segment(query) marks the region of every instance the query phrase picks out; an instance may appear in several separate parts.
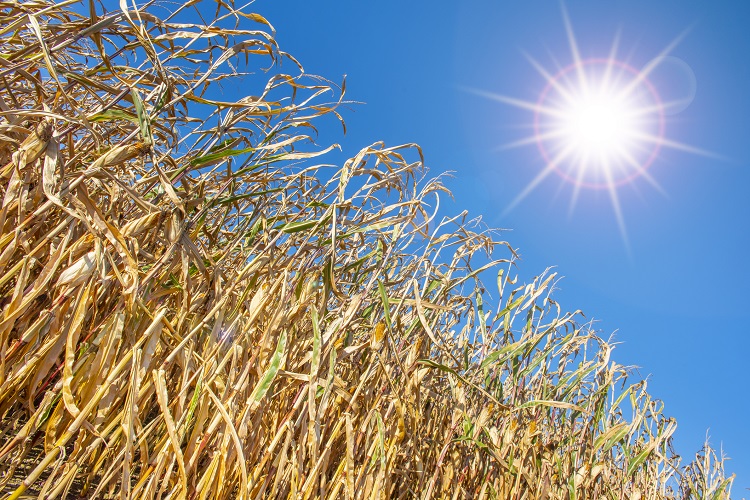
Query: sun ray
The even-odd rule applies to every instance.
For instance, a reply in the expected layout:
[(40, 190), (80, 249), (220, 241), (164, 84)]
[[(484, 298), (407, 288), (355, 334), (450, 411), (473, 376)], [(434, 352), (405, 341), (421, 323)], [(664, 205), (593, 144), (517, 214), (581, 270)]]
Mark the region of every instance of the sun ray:
[(659, 192), (666, 197), (668, 196), (666, 191), (664, 189), (648, 171), (642, 167), (634, 157), (625, 148), (621, 148), (619, 152), (623, 159), (632, 167), (650, 184)]
[(526, 186), (506, 208), (501, 215), (505, 215), (511, 211), (543, 181), (548, 175), (554, 171), (558, 163), (566, 158), (572, 152), (572, 147), (568, 147), (560, 152), (538, 175)]
[(552, 75), (539, 64), (538, 62), (525, 52), (522, 52), (529, 62), (545, 79), (547, 83), (552, 85), (558, 92), (561, 95), (565, 98), (567, 102), (572, 102), (574, 99), (568, 90), (555, 79), (553, 75)]
[(672, 52), (687, 35), (690, 32), (691, 28), (687, 28), (671, 42), (653, 59), (642, 69), (638, 73), (637, 77), (632, 80), (627, 86), (623, 88), (621, 92), (624, 97), (628, 95), (636, 88), (646, 80), (651, 73), (660, 65), (664, 58)]
[(601, 87), (606, 89), (609, 85), (612, 71), (615, 65), (617, 51), (619, 44), (620, 32), (619, 29), (614, 38), (612, 46), (610, 50), (608, 61), (602, 80)]
[(572, 56), (577, 69), (577, 72), (579, 80), (579, 84), (584, 92), (587, 91), (588, 84), (583, 66), (581, 64), (581, 59), (574, 32), (564, 3), (561, 2), (561, 6), (563, 19)]
[(560, 118), (564, 117), (564, 114), (559, 110), (553, 108), (542, 106), (537, 103), (532, 102), (506, 96), (482, 90), (464, 87), (465, 90), (474, 94), (507, 104), (520, 108), (555, 117)]
[(660, 146), (669, 148), (697, 155), (719, 160), (727, 160), (724, 157), (715, 153), (686, 144), (650, 134), (633, 132), (633, 136), (644, 142), (656, 144)]
[(537, 143), (540, 140), (545, 140), (557, 138), (561, 136), (563, 133), (557, 130), (553, 130), (542, 134), (537, 134), (512, 142), (505, 144), (501, 146), (497, 149), (499, 151), (517, 148)]
[(565, 188), (565, 183), (559, 183), (553, 194), (550, 198), (550, 202), (554, 202), (558, 200), (561, 194), (564, 192)]
[(582, 155), (581, 160), (578, 165), (576, 181), (573, 185), (574, 186), (569, 207), (568, 213), (568, 217), (571, 217), (575, 208), (578, 198), (582, 184), (583, 177), (585, 173), (585, 165), (588, 160), (587, 155)]
[[(617, 186), (611, 176), (611, 171), (606, 167), (602, 169), (606, 178), (606, 182), (610, 198), (617, 222), (619, 231), (622, 238), (627, 253), (630, 258), (632, 257), (629, 240), (625, 223), (617, 192)], [(604, 160), (605, 164), (607, 161), (605, 158)]]
[(643, 116), (654, 115), (652, 114), (663, 112), (668, 109), (674, 107), (678, 107), (684, 104), (686, 100), (684, 99), (680, 99), (678, 100), (672, 100), (664, 102), (660, 102), (654, 105), (638, 107), (630, 112), (629, 115), (634, 118)]

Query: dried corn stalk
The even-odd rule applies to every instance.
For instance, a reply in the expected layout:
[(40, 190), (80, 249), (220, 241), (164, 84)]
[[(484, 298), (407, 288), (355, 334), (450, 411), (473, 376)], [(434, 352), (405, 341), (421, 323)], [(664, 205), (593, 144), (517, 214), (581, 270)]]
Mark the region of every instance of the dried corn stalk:
[[(710, 448), (682, 469), (669, 444), (676, 425), (649, 396), (644, 383), (629, 383), (624, 368), (610, 361), (611, 347), (551, 300), (554, 275), (546, 274), (523, 286), (514, 284), (514, 251), (475, 221), (435, 214), (428, 205), (444, 188), (439, 180), (425, 180), (419, 147), (373, 144), (332, 172), (312, 159), (333, 149), (313, 144), (314, 122), (337, 118), (344, 88), (303, 73), (293, 58), (279, 49), (267, 19), (220, 4), (188, 2), (167, 15), (158, 9), (102, 12), (93, 0), (87, 4), (0, 1), (0, 177), (3, 193), (0, 214), (0, 489), (10, 496), (113, 498), (641, 498), (727, 497), (731, 483)], [(249, 90), (242, 99), (227, 101), (218, 87)], [(497, 276), (497, 288), (488, 294), (479, 279)], [(239, 76), (266, 65), (266, 73)], [(209, 24), (195, 24), (197, 10)]]

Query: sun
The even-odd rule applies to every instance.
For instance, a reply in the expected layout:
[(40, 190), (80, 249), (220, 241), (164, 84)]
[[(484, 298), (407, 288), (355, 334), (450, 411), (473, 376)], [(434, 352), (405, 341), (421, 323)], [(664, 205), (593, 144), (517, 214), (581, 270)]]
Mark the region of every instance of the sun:
[(569, 107), (564, 110), (565, 118), (555, 126), (565, 136), (565, 140), (571, 143), (581, 155), (592, 156), (604, 159), (609, 157), (627, 146), (627, 139), (632, 136), (636, 125), (626, 107), (611, 95), (602, 94), (583, 97), (571, 103)]
[(547, 84), (541, 93), (534, 109), (534, 138), (547, 165), (565, 179), (581, 187), (606, 188), (611, 184), (620, 185), (645, 175), (651, 182), (656, 182), (645, 172), (653, 162), (663, 142), (665, 125), (663, 104), (654, 86), (634, 68), (614, 58), (582, 60), (570, 65), (547, 79)]
[(583, 96), (570, 104), (564, 111), (564, 119), (554, 127), (564, 135), (566, 141), (574, 145), (579, 154), (589, 157), (594, 156), (601, 159), (605, 159), (617, 153), (617, 151), (626, 148), (628, 140), (636, 129), (637, 124), (626, 106), (612, 95), (604, 92), (591, 95)]
[(638, 179), (643, 179), (660, 192), (665, 192), (649, 171), (662, 149), (667, 148), (713, 157), (712, 153), (667, 138), (665, 114), (671, 108), (684, 109), (684, 101), (664, 102), (649, 78), (662, 61), (668, 56), (686, 34), (682, 33), (649, 62), (639, 69), (618, 58), (619, 35), (615, 37), (608, 54), (592, 58), (582, 59), (566, 9), (562, 3), (562, 13), (572, 60), (567, 66), (550, 71), (527, 54), (527, 59), (544, 79), (544, 86), (536, 100), (526, 100), (474, 89), (465, 90), (533, 113), (533, 134), (506, 145), (510, 147), (536, 145), (545, 166), (506, 208), (505, 214), (512, 209), (553, 172), (574, 187), (569, 208), (572, 214), (581, 189), (600, 189), (608, 192), (622, 238), (628, 249), (627, 233), (617, 189)]

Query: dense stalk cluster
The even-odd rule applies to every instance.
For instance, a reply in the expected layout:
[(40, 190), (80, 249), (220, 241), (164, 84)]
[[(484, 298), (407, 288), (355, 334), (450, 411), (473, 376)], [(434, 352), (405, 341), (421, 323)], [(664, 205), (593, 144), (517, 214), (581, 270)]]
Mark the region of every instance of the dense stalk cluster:
[(0, 402), (0, 490), (11, 498), (342, 498), (727, 498), (732, 480), (724, 477), (722, 460), (708, 446), (684, 467), (670, 448), (676, 424), (648, 394), (645, 382), (629, 380), (625, 369), (610, 359), (611, 348), (574, 314), (562, 312), (550, 295), (556, 278), (549, 272), (525, 284), (517, 284), (513, 248), (465, 214), (447, 218), (436, 208), (443, 183), (425, 176), (421, 150), (415, 145), (389, 147), (375, 142), (335, 169), (315, 159), (333, 149), (315, 144), (317, 121), (338, 120), (345, 87), (306, 74), (294, 58), (279, 49), (267, 19), (220, 2), (155, 5), (105, 13), (97, 2), (0, 1)]

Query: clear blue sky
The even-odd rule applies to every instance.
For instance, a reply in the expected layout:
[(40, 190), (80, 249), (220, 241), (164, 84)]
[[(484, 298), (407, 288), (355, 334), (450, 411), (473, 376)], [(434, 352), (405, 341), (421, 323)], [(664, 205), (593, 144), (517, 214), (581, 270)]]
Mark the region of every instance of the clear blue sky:
[(348, 155), (381, 138), (391, 145), (415, 141), (423, 146), (431, 173), (457, 172), (448, 184), (457, 198), (445, 208), (454, 213), (464, 208), (496, 227), (510, 228), (504, 237), (521, 252), (521, 277), (530, 277), (553, 265), (564, 278), (556, 297), (567, 310), (582, 309), (606, 337), (616, 331), (616, 361), (639, 366), (640, 375), (649, 377), (652, 394), (666, 402), (666, 412), (678, 418), (677, 450), (687, 457), (699, 449), (708, 430), (712, 443), (732, 458), (727, 468), (737, 473), (734, 496), (746, 496), (750, 483), (750, 395), (747, 358), (750, 326), (750, 165), (750, 2), (712, 2), (679, 0), (569, 1), (567, 5), (582, 57), (607, 57), (615, 33), (620, 30), (620, 56), (642, 68), (687, 27), (691, 32), (670, 54), (686, 64), (666, 66), (652, 78), (664, 100), (677, 99), (690, 89), (690, 71), (696, 79), (695, 98), (687, 108), (666, 119), (667, 138), (714, 152), (729, 160), (723, 161), (669, 149), (663, 149), (649, 171), (667, 193), (666, 197), (641, 179), (617, 190), (631, 248), (628, 256), (606, 191), (581, 191), (573, 216), (567, 216), (572, 188), (553, 175), (546, 179), (509, 214), (500, 214), (545, 165), (536, 147), (503, 150), (498, 147), (527, 135), (530, 113), (462, 90), (469, 87), (535, 101), (545, 83), (521, 53), (527, 52), (548, 68), (571, 61), (559, 3), (542, 0), (441, 2), (261, 0), (251, 7), (274, 23), (282, 49), (296, 55), (308, 72), (339, 80), (346, 73), (348, 98), (367, 103), (344, 114), (349, 131), (344, 139), (337, 130), (324, 130), (325, 142), (340, 141)]

